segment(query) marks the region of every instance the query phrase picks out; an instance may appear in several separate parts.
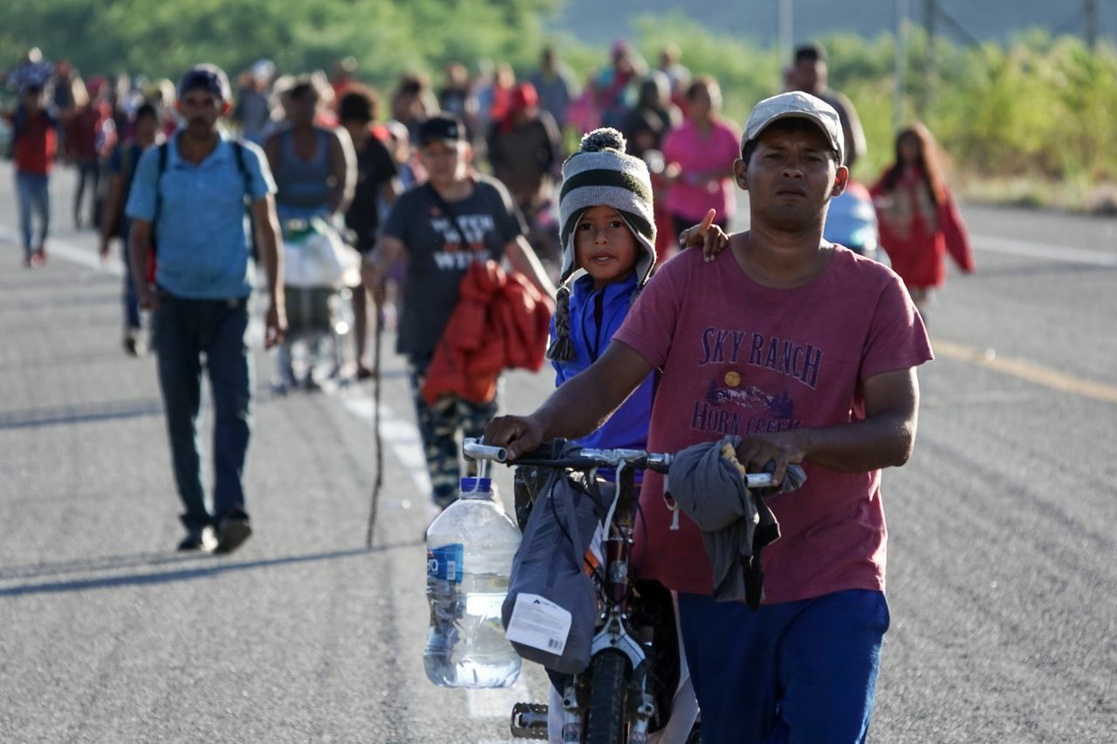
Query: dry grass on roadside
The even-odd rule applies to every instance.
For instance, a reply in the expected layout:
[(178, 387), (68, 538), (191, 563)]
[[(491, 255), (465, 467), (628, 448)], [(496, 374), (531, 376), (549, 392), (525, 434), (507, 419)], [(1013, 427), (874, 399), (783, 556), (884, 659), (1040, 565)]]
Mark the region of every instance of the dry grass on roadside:
[(1022, 177), (1004, 178), (966, 177), (959, 174), (955, 176), (953, 185), (958, 197), (965, 201), (1046, 209), (1101, 215), (1117, 215), (1117, 183), (1108, 182), (1090, 183), (1085, 181), (1053, 182), (1036, 178)]

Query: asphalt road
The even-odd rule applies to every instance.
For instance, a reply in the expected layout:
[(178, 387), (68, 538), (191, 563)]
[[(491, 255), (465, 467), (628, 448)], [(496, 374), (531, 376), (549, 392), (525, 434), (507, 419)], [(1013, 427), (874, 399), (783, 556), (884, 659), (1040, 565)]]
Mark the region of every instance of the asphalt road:
[[(374, 547), (363, 545), (375, 469), (370, 383), (320, 395), (274, 396), (268, 388), (273, 358), (259, 353), (257, 421), (245, 480), (256, 533), (241, 551), (226, 557), (177, 555), (180, 529), (152, 357), (126, 358), (120, 346), (119, 263), (99, 266), (92, 233), (73, 231), (69, 216), (70, 173), (62, 171), (54, 183), (56, 232), (47, 266), (33, 271), (21, 268), (9, 165), (0, 165), (0, 667), (0, 742), (338, 742), (486, 744), (509, 741), (506, 715), (514, 699), (542, 699), (543, 676), (529, 668), (511, 691), (442, 690), (427, 683), (420, 663), (426, 622), (423, 530), (430, 517), (402, 364), (387, 339), (383, 389), (384, 487)], [(871, 741), (885, 744), (1117, 741), (1117, 372), (1117, 220), (964, 206), (977, 248), (978, 274), (951, 276), (930, 317), (938, 359), (921, 370), (923, 400), (916, 454), (909, 464), (884, 476), (891, 536), (888, 595), (892, 611)], [(516, 373), (504, 385), (508, 410), (527, 411), (552, 387), (551, 376)], [(510, 496), (507, 470), (497, 477)]]

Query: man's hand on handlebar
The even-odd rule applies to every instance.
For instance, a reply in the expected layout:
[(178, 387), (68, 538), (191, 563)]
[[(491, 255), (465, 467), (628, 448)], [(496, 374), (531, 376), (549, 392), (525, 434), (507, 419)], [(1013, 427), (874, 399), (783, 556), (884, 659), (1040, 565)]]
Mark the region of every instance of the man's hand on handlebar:
[(507, 460), (511, 461), (525, 452), (530, 452), (538, 448), (544, 440), (544, 433), (542, 425), (530, 416), (515, 416), (510, 415), (496, 417), (489, 422), (485, 429), (484, 436), (484, 443), (489, 445), (505, 447), (507, 451)]
[(770, 469), (773, 464), (772, 481), (774, 487), (783, 482), (789, 464), (798, 464), (803, 462), (805, 453), (794, 430), (767, 434), (751, 435), (742, 439), (736, 450), (737, 457), (748, 473), (764, 472)]

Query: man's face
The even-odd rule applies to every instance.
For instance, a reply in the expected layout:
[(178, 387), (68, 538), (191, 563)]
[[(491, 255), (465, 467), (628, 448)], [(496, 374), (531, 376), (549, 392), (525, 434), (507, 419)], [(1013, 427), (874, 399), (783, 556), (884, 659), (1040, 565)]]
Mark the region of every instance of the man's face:
[(179, 110), (186, 122), (188, 132), (197, 135), (206, 135), (216, 132), (217, 122), (226, 112), (228, 107), (227, 102), (218, 96), (202, 88), (197, 88), (185, 91), (178, 102)]
[(848, 179), (848, 169), (837, 165), (836, 155), (828, 140), (817, 126), (803, 120), (793, 119), (774, 123), (762, 132), (748, 162), (738, 159), (734, 165), (738, 185), (749, 191), (753, 221), (760, 220), (779, 230), (802, 230), (823, 222), (830, 196), (841, 193)]
[(144, 116), (137, 119), (135, 123), (135, 135), (138, 140), (145, 143), (154, 141), (159, 129), (159, 120), (154, 116)]
[(395, 118), (401, 121), (410, 121), (422, 115), (422, 101), (419, 94), (409, 93), (403, 93), (396, 97), (393, 102), (393, 113)]
[(313, 124), (317, 113), (317, 98), (311, 94), (304, 94), (297, 96), (291, 96), (290, 103), (287, 112), (291, 124), (298, 126), (305, 126)]
[(461, 181), (466, 177), (469, 160), (468, 146), (465, 142), (445, 140), (435, 140), (423, 145), (420, 151), (420, 157), (422, 164), (428, 173), (432, 185), (439, 187), (449, 187)]
[(826, 77), (825, 68), (825, 63), (819, 60), (807, 58), (802, 58), (795, 64), (794, 78), (799, 90), (806, 92), (813, 92), (823, 85)]

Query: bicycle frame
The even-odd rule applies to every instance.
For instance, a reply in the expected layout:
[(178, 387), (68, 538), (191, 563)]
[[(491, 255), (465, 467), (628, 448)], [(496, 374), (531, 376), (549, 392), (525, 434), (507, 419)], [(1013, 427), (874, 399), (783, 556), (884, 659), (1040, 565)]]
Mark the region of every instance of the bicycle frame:
[[(650, 724), (658, 713), (657, 700), (664, 705), (662, 726), (671, 726), (666, 719), (675, 703), (673, 682), (674, 671), (656, 656), (659, 650), (674, 654), (677, 648), (674, 619), (665, 624), (660, 609), (673, 603), (669, 591), (654, 581), (639, 583), (631, 571), (635, 525), (639, 510), (635, 470), (652, 470), (667, 475), (675, 456), (641, 450), (570, 447), (562, 439), (549, 442), (509, 463), (506, 449), (466, 438), (462, 452), (470, 458), (595, 476), (599, 467), (613, 467), (616, 473), (614, 496), (601, 526), (604, 530), (600, 565), (593, 567), (597, 587), (598, 615), (587, 668), (574, 675), (562, 691), (562, 741), (566, 744), (646, 744)], [(516, 738), (548, 739), (548, 723), (554, 723), (545, 704), (517, 703), (512, 710), (511, 734)], [(521, 492), (528, 489), (533, 504), (541, 479), (520, 469), (516, 478), (517, 515), (523, 528), (530, 508), (521, 504)], [(745, 474), (745, 490), (773, 488), (771, 472)], [(687, 739), (690, 744), (698, 733), (695, 728)]]
[[(613, 467), (616, 473), (614, 498), (603, 521), (602, 564), (594, 569), (599, 579), (599, 614), (587, 669), (573, 677), (563, 691), (563, 741), (581, 744), (643, 744), (657, 709), (651, 672), (656, 660), (651, 626), (637, 626), (633, 617), (634, 578), (631, 565), (638, 500), (634, 471), (650, 469), (666, 474), (674, 456), (638, 450), (582, 448), (572, 455), (564, 452), (559, 441), (517, 458), (514, 464), (592, 473), (599, 467)], [(517, 703), (512, 712), (512, 734), (518, 738), (547, 739), (547, 705)], [(462, 445), (466, 457), (508, 463), (505, 449), (482, 444), (469, 438)], [(767, 474), (749, 474), (748, 488), (769, 486), (772, 478)]]
[[(568, 739), (567, 732), (589, 735), (600, 724), (607, 730), (615, 730), (619, 723), (626, 742), (643, 742), (657, 707), (648, 684), (648, 665), (653, 652), (651, 638), (638, 639), (631, 623), (629, 603), (633, 574), (631, 564), (638, 499), (635, 483), (635, 465), (646, 458), (646, 453), (630, 452), (617, 457), (616, 490), (614, 501), (603, 525), (602, 556), (599, 599), (599, 627), (592, 642), (590, 669), (574, 678), (564, 694), (564, 740)], [(609, 717), (609, 709), (602, 711), (596, 706), (592, 676), (594, 661), (606, 652), (620, 652), (626, 659), (623, 690), (610, 691), (610, 694), (624, 694), (620, 722), (611, 720), (591, 722), (591, 718)], [(602, 453), (582, 451), (584, 456), (593, 457)], [(581, 696), (578, 691), (581, 686), (589, 686)]]

